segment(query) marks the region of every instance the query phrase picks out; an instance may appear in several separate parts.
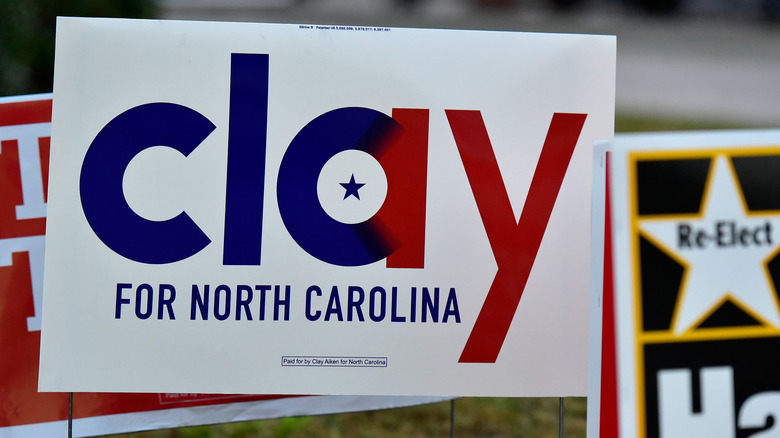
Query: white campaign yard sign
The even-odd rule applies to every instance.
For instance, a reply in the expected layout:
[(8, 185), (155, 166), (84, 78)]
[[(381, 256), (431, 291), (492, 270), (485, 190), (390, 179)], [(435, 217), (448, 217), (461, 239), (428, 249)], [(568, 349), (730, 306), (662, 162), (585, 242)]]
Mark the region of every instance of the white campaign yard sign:
[(615, 41), (614, 37), (337, 26), (244, 24), (61, 18), (58, 22), (40, 382), (42, 391), (72, 391), (332, 394), (550, 396), (587, 394), (591, 157), (593, 140), (611, 138), (614, 112)]

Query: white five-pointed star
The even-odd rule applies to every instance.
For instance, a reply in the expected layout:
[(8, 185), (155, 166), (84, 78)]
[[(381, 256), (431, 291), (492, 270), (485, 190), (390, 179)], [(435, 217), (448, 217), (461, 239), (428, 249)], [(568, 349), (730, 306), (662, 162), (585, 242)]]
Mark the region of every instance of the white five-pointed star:
[(639, 226), (643, 233), (684, 264), (686, 268), (676, 305), (672, 326), (674, 333), (681, 334), (697, 325), (728, 297), (760, 321), (780, 328), (780, 309), (774, 288), (765, 265), (780, 243), (780, 214), (749, 214), (730, 162), (725, 156), (717, 156), (713, 172), (706, 188), (702, 209), (703, 213), (686, 218), (678, 216), (671, 218), (647, 219), (640, 221)]

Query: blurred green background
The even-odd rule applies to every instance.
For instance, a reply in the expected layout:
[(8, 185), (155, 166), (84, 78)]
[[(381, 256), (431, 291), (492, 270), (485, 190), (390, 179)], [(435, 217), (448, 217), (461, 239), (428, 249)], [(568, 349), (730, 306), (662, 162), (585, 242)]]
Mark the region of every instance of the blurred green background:
[[(451, 402), (446, 401), (433, 404), (377, 411), (277, 419), (218, 425), (193, 427), (116, 435), (125, 438), (301, 438), (307, 437), (338, 438), (380, 437), (393, 438), (445, 438), (450, 436), (451, 414)], [(458, 437), (503, 437), (558, 438), (559, 398), (464, 398), (455, 400), (453, 436)], [(566, 438), (586, 437), (586, 398), (566, 398), (564, 428)]]
[(54, 62), (56, 16), (151, 18), (157, 16), (157, 6), (153, 0), (108, 1), (104, 0), (0, 0), (0, 96), (6, 96), (48, 92), (52, 91), (53, 68)]

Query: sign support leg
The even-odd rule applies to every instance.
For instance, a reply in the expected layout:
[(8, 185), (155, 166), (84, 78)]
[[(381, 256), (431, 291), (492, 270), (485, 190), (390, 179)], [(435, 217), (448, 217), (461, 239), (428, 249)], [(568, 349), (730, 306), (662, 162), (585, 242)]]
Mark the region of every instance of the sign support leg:
[(454, 438), (455, 414), (455, 399), (451, 399), (450, 410), (450, 432), (449, 436), (450, 438)]
[(69, 391), (68, 402), (68, 438), (72, 438), (73, 437), (72, 433), (73, 413), (73, 393)]
[(559, 438), (563, 438), (564, 436), (564, 397), (560, 397), (559, 400)]

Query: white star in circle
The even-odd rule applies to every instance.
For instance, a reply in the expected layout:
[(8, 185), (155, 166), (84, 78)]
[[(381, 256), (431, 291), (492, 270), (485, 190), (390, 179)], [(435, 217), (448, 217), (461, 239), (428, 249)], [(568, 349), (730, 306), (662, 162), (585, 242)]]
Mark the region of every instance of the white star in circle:
[(706, 189), (701, 209), (703, 213), (686, 217), (680, 216), (641, 220), (639, 224), (641, 231), (656, 244), (663, 248), (686, 267), (675, 309), (672, 325), (673, 332), (678, 335), (690, 330), (702, 322), (726, 300), (730, 299), (762, 324), (769, 324), (780, 328), (780, 306), (766, 264), (776, 251), (780, 242), (780, 215), (763, 213), (759, 214), (749, 213), (730, 161), (723, 155), (716, 157)]

